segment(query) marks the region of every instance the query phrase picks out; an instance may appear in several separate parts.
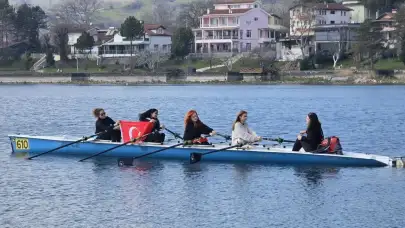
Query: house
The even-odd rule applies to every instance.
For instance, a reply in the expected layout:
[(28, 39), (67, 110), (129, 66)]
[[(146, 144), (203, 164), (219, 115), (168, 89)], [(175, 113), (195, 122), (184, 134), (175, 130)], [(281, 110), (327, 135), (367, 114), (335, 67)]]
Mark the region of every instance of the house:
[[(69, 29), (68, 38), (68, 45), (71, 57), (72, 56), (81, 58), (88, 57), (92, 58), (96, 58), (99, 56), (100, 52), (100, 46), (105, 43), (111, 40), (118, 31), (115, 27), (111, 27), (107, 29), (100, 29), (96, 28), (86, 29), (78, 27), (73, 27)], [(95, 42), (95, 44), (91, 50), (90, 53), (83, 53), (74, 46), (81, 35), (84, 31), (88, 32), (93, 38)]]
[(384, 46), (389, 48), (392, 49), (396, 47), (397, 39), (396, 41), (395, 36), (396, 24), (395, 15), (398, 11), (396, 9), (392, 9), (391, 12), (387, 12), (383, 13), (379, 16), (373, 22), (378, 24), (381, 30)]
[(207, 9), (206, 14), (200, 17), (200, 24), (199, 28), (193, 28), (195, 39), (195, 49), (196, 53), (220, 53), (243, 52), (251, 51), (256, 48), (270, 47), (270, 44), (275, 44), (280, 36), (288, 32), (288, 28), (282, 26), (281, 18), (274, 14), (270, 14), (263, 9), (261, 1), (257, 0), (217, 0), (214, 4), (214, 10)]
[(348, 1), (343, 1), (342, 4), (347, 7), (351, 9), (352, 9), (350, 18), (350, 22), (353, 23), (363, 23), (365, 20), (370, 19), (375, 19), (377, 16), (377, 12), (374, 10), (368, 8), (358, 0), (352, 0)]
[(330, 46), (329, 43), (333, 46), (336, 42), (336, 38), (329, 38), (336, 34), (340, 34), (340, 31), (348, 30), (351, 19), (351, 13), (352, 9), (340, 3), (310, 3), (306, 4), (299, 4), (295, 5), (289, 9), (290, 15), (290, 28), (289, 39), (283, 39), (283, 56), (290, 56), (287, 60), (302, 59), (303, 57), (315, 52), (322, 50), (322, 46)]
[[(164, 54), (169, 54), (171, 51), (171, 33), (168, 32), (164, 26), (157, 24), (144, 24), (144, 31), (145, 35), (141, 39), (133, 40), (132, 42), (133, 48), (133, 54), (140, 52), (144, 50), (148, 50), (152, 52)], [(101, 45), (101, 52), (100, 56), (105, 58), (116, 57), (129, 57), (131, 54), (131, 42), (126, 38), (122, 36), (118, 33), (116, 33), (111, 40)]]

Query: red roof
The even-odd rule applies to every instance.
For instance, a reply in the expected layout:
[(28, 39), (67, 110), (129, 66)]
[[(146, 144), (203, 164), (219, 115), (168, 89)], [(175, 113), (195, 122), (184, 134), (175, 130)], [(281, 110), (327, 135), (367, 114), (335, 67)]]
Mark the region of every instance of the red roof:
[(223, 14), (241, 14), (245, 13), (250, 10), (252, 9), (250, 8), (244, 8), (242, 9), (231, 9), (231, 13), (229, 9), (221, 9), (211, 10), (209, 14), (205, 14), (208, 15)]
[(257, 1), (255, 0), (217, 0), (213, 3), (216, 4), (231, 4), (246, 3), (253, 3)]
[[(145, 34), (149, 35), (150, 36), (171, 36), (171, 34), (166, 31), (164, 26), (159, 24), (144, 24), (144, 30)], [(163, 29), (163, 33), (157, 33), (151, 30), (156, 30), (158, 29), (161, 28)]]

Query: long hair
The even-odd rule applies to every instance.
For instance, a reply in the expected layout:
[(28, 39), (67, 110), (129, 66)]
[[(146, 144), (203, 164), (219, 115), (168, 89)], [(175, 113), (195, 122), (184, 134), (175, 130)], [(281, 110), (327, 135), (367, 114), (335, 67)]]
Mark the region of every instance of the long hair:
[(97, 108), (93, 109), (92, 113), (95, 118), (98, 118), (100, 114), (100, 112), (104, 111), (104, 109), (102, 108)]
[(241, 121), (240, 120), (240, 119), (242, 115), (247, 114), (247, 112), (243, 110), (241, 110), (237, 115), (236, 119), (233, 124), (232, 126), (232, 130), (234, 130), (235, 126), (236, 123)]
[(310, 120), (310, 122), (307, 129), (309, 130), (318, 129), (316, 128), (321, 128), (321, 122), (320, 122), (316, 113), (310, 112), (308, 115), (308, 116)]
[(157, 112), (158, 110), (154, 108), (153, 108), (151, 109), (150, 109), (140, 114), (139, 115), (139, 119), (142, 119), (151, 118), (152, 113)]
[[(198, 116), (197, 112), (194, 110), (189, 110), (186, 114), (184, 120), (184, 127), (186, 127), (188, 123), (192, 122), (191, 118), (193, 114), (197, 114), (197, 116)], [(194, 124), (195, 127), (202, 125), (202, 123), (200, 119), (198, 118), (197, 122), (195, 123)]]

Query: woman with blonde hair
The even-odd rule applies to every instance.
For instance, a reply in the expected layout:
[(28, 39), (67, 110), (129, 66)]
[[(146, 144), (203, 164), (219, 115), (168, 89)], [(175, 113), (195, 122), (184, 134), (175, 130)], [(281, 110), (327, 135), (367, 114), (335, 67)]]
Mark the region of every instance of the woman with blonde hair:
[(256, 133), (249, 128), (247, 123), (246, 121), (248, 116), (246, 111), (242, 110), (237, 115), (236, 119), (233, 124), (232, 129), (232, 145), (236, 145), (240, 144), (258, 142), (256, 141), (261, 141), (261, 137), (256, 135)]
[(216, 134), (216, 132), (211, 128), (206, 125), (200, 120), (196, 111), (194, 110), (189, 110), (185, 116), (184, 123), (185, 130), (184, 132), (183, 139), (186, 141), (191, 140), (194, 142), (192, 143), (201, 144), (207, 144), (208, 142), (209, 141), (205, 138), (200, 137), (202, 134), (211, 135), (211, 136)]
[(103, 108), (95, 108), (93, 111), (93, 116), (97, 119), (95, 125), (96, 129), (95, 134), (106, 131), (108, 132), (101, 134), (97, 137), (97, 139), (106, 140), (110, 140), (113, 142), (120, 142), (121, 140), (121, 134), (119, 124), (119, 122), (116, 122), (109, 117), (106, 113)]

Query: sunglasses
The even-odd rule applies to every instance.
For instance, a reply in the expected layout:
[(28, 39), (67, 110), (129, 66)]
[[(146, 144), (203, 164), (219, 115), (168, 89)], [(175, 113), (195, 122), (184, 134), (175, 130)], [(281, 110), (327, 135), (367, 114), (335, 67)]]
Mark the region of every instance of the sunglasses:
[(105, 113), (100, 113), (100, 116), (105, 116), (107, 114)]

